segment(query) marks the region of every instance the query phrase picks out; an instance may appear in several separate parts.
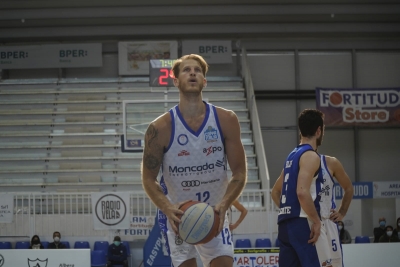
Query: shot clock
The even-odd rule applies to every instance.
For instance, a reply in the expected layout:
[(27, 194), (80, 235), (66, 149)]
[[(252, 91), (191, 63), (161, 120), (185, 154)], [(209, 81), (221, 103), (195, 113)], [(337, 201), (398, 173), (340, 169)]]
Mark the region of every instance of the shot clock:
[(173, 74), (172, 67), (175, 61), (176, 60), (170, 59), (151, 59), (150, 62), (150, 77), (149, 81), (150, 87), (172, 87), (174, 86), (173, 81)]

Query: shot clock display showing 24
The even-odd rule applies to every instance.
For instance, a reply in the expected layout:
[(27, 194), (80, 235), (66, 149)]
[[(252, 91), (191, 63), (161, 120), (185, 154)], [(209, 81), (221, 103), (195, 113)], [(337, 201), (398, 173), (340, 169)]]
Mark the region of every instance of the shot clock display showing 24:
[(175, 61), (176, 60), (170, 59), (151, 59), (150, 62), (150, 74), (149, 83), (150, 87), (172, 87), (174, 86), (172, 77), (173, 77), (172, 67)]

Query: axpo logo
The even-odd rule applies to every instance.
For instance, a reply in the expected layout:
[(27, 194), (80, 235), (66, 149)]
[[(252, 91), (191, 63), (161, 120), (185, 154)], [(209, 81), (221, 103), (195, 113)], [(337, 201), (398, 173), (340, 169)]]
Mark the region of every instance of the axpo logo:
[(182, 181), (181, 184), (182, 187), (195, 187), (200, 186), (200, 181), (198, 180), (193, 180), (189, 181)]
[(112, 194), (107, 194), (100, 198), (97, 202), (95, 206), (95, 212), (97, 217), (103, 224), (111, 226), (116, 225), (123, 221), (126, 215), (127, 211), (126, 205), (124, 201), (119, 196)]
[(222, 151), (222, 147), (220, 146), (211, 146), (207, 148), (203, 148), (203, 153), (207, 153), (206, 156), (210, 155), (211, 154), (220, 151), (218, 152)]

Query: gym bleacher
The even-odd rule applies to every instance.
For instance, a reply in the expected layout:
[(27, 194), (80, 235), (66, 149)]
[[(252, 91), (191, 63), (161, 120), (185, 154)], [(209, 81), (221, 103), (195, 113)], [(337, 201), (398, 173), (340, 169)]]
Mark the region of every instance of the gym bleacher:
[[(19, 242), (29, 243), (30, 230), (27, 223), (32, 221), (36, 225), (34, 233), (40, 235), (44, 244), (52, 241), (50, 236), (53, 231), (62, 231), (63, 241), (69, 244), (76, 244), (86, 239), (92, 252), (92, 263), (105, 256), (94, 254), (96, 242), (106, 241), (103, 237), (109, 235), (108, 231), (96, 231), (92, 229), (93, 221), (91, 214), (91, 192), (123, 190), (131, 190), (131, 216), (142, 215), (155, 216), (156, 209), (143, 192), (140, 173), (141, 151), (134, 153), (122, 152), (122, 143), (124, 133), (132, 139), (143, 139), (143, 133), (138, 133), (127, 126), (124, 132), (123, 101), (134, 100), (139, 102), (135, 105), (126, 105), (126, 123), (130, 125), (146, 125), (165, 111), (177, 103), (178, 89), (169, 88), (167, 93), (163, 90), (154, 90), (140, 79), (128, 78), (126, 84), (122, 78), (117, 84), (113, 79), (99, 81), (73, 80), (60, 80), (55, 83), (48, 79), (24, 81), (5, 81), (0, 87), (0, 185), (15, 193), (16, 208), (25, 211), (31, 210), (35, 215), (33, 219), (25, 212), (15, 214), (16, 223), (0, 229), (4, 242), (12, 248), (16, 248)], [(209, 77), (209, 86), (203, 90), (203, 98), (216, 105), (234, 110), (240, 121), (242, 140), (246, 154), (248, 166), (248, 182), (246, 186), (247, 193), (241, 195), (241, 202), (260, 219), (251, 222), (255, 227), (248, 227), (248, 233), (255, 233), (266, 227), (261, 223), (266, 220), (266, 205), (263, 201), (265, 193), (258, 175), (257, 158), (249, 110), (242, 79), (238, 77)], [(7, 243), (6, 236), (12, 236), (13, 242)], [(164, 105), (165, 94), (171, 102)], [(145, 107), (137, 108), (141, 102), (147, 102)], [(127, 244), (133, 240), (128, 238)], [(234, 209), (233, 216), (237, 215)]]
[[(17, 189), (19, 185), (43, 188), (51, 186), (60, 191), (84, 184), (91, 187), (82, 189), (91, 191), (108, 186), (129, 186), (134, 190), (141, 190), (140, 171), (141, 153), (121, 153), (121, 136), (123, 132), (122, 100), (160, 100), (164, 98), (164, 91), (152, 91), (141, 83), (132, 87), (122, 84), (104, 83), (105, 88), (99, 87), (92, 83), (79, 84), (74, 80), (74, 88), (67, 82), (59, 81), (57, 85), (44, 81), (39, 81), (31, 86), (11, 81), (0, 87), (0, 149), (0, 185)], [(260, 189), (249, 117), (243, 87), (240, 80), (230, 87), (218, 87), (218, 82), (211, 83), (217, 86), (204, 89), (204, 96), (211, 103), (234, 110), (238, 115), (242, 130), (242, 140), (246, 151), (249, 168), (249, 189)], [(137, 115), (141, 111), (128, 110), (131, 124), (147, 123), (165, 111), (150, 103), (151, 110), (147, 110), (148, 117)], [(169, 99), (177, 99), (179, 91), (173, 89), (168, 92)]]

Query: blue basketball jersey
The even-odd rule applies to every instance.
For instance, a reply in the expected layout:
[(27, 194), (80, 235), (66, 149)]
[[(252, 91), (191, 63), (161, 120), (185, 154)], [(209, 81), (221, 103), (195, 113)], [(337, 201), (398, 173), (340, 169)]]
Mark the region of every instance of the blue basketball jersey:
[[(278, 223), (288, 219), (300, 217), (307, 217), (307, 215), (301, 207), (297, 195), (297, 182), (299, 170), (299, 166), (300, 156), (307, 151), (313, 151), (312, 145), (305, 144), (303, 145), (298, 145), (288, 156), (285, 163), (284, 168), (284, 179), (282, 189), (282, 193), (280, 201), (280, 207), (278, 215)], [(313, 200), (317, 211), (320, 216), (320, 204), (319, 206), (320, 197), (319, 193), (320, 193), (323, 183), (323, 178), (321, 168), (319, 168), (314, 177), (311, 185), (310, 192)]]

